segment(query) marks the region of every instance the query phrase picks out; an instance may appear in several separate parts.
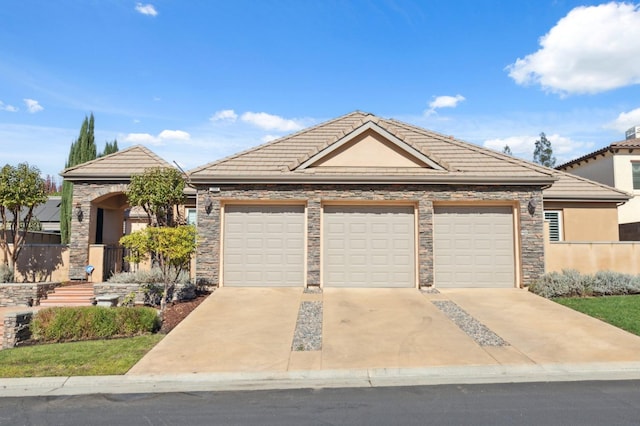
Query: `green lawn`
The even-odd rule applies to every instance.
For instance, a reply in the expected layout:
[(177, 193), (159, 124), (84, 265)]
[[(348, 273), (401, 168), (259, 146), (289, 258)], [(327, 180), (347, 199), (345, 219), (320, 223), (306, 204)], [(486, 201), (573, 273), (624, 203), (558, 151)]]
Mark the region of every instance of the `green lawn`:
[(135, 363), (165, 336), (160, 334), (154, 334), (130, 338), (36, 345), (7, 349), (0, 351), (0, 377), (6, 378), (15, 377), (74, 376), (99, 375), (118, 375), (125, 374)]
[(635, 334), (640, 336), (640, 295), (631, 295), (627, 296), (613, 296), (586, 298), (557, 298), (553, 300), (563, 305), (601, 320)]

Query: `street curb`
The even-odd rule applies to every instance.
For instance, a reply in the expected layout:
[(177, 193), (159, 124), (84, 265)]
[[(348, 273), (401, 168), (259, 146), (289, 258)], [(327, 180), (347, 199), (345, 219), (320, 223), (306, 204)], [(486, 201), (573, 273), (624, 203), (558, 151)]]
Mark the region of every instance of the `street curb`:
[(49, 396), (102, 394), (119, 394), (257, 390), (317, 388), (372, 387), (458, 384), (475, 384), (611, 380), (640, 380), (640, 362), (619, 363), (556, 364), (501, 366), (454, 366), (419, 368), (388, 368), (345, 370), (322, 370), (271, 372), (211, 373), (170, 375), (83, 376), (0, 379), (0, 397)]

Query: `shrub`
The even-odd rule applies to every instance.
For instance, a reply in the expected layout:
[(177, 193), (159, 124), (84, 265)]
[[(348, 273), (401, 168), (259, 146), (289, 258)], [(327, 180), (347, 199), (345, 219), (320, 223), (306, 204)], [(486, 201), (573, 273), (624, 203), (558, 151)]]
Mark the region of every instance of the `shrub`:
[[(159, 268), (152, 268), (149, 270), (140, 270), (133, 272), (124, 272), (113, 274), (108, 280), (108, 282), (115, 283), (129, 283), (152, 284), (159, 284), (163, 283), (163, 278), (162, 273)], [(190, 278), (188, 273), (184, 271), (181, 271), (175, 283), (185, 285), (190, 283)]]
[(31, 324), (31, 329), (34, 339), (43, 342), (54, 342), (99, 339), (118, 337), (128, 337), (157, 331), (160, 327), (160, 320), (155, 309), (149, 308), (142, 308), (120, 307), (115, 308), (97, 307), (54, 307), (41, 310), (35, 316)]
[(14, 281), (14, 276), (13, 272), (9, 266), (5, 264), (0, 264), (0, 283), (9, 283)]
[(573, 270), (563, 270), (562, 273), (554, 272), (545, 274), (530, 286), (529, 290), (536, 294), (547, 298), (562, 297), (574, 297), (616, 295), (636, 294), (640, 293), (640, 276), (636, 276), (610, 271), (599, 271), (595, 275), (581, 274), (577, 271)]

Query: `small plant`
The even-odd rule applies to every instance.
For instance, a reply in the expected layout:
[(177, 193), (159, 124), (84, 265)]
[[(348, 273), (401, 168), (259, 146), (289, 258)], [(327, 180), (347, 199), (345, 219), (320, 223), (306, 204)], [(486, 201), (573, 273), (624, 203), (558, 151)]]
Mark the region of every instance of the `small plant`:
[(0, 283), (6, 283), (13, 282), (14, 280), (14, 276), (13, 272), (9, 266), (5, 264), (0, 264)]

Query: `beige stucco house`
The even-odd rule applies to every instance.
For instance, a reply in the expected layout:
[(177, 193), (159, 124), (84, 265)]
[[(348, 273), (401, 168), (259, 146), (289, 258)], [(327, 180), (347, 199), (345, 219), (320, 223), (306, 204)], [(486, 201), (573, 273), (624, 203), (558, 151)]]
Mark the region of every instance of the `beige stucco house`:
[(640, 240), (640, 127), (634, 127), (627, 132), (627, 140), (612, 143), (608, 146), (561, 165), (558, 169), (599, 182), (631, 194), (632, 198), (626, 203), (619, 206), (617, 214), (621, 240)]
[[(616, 207), (629, 196), (613, 188), (496, 152), (402, 122), (357, 111), (187, 172), (195, 217), (199, 238), (194, 270), (199, 283), (222, 286), (311, 286), (334, 287), (511, 287), (528, 285), (545, 271), (545, 211), (563, 211), (562, 238), (617, 239)], [(124, 192), (132, 174), (141, 173), (145, 168), (169, 165), (142, 146), (136, 146), (62, 172), (64, 177), (74, 182), (74, 204), (86, 213), (87, 220), (72, 220), (71, 268), (80, 277), (86, 264), (90, 246), (100, 239), (114, 243), (123, 234), (124, 211), (129, 207)], [(100, 218), (98, 211), (102, 208), (102, 227), (92, 224)]]

